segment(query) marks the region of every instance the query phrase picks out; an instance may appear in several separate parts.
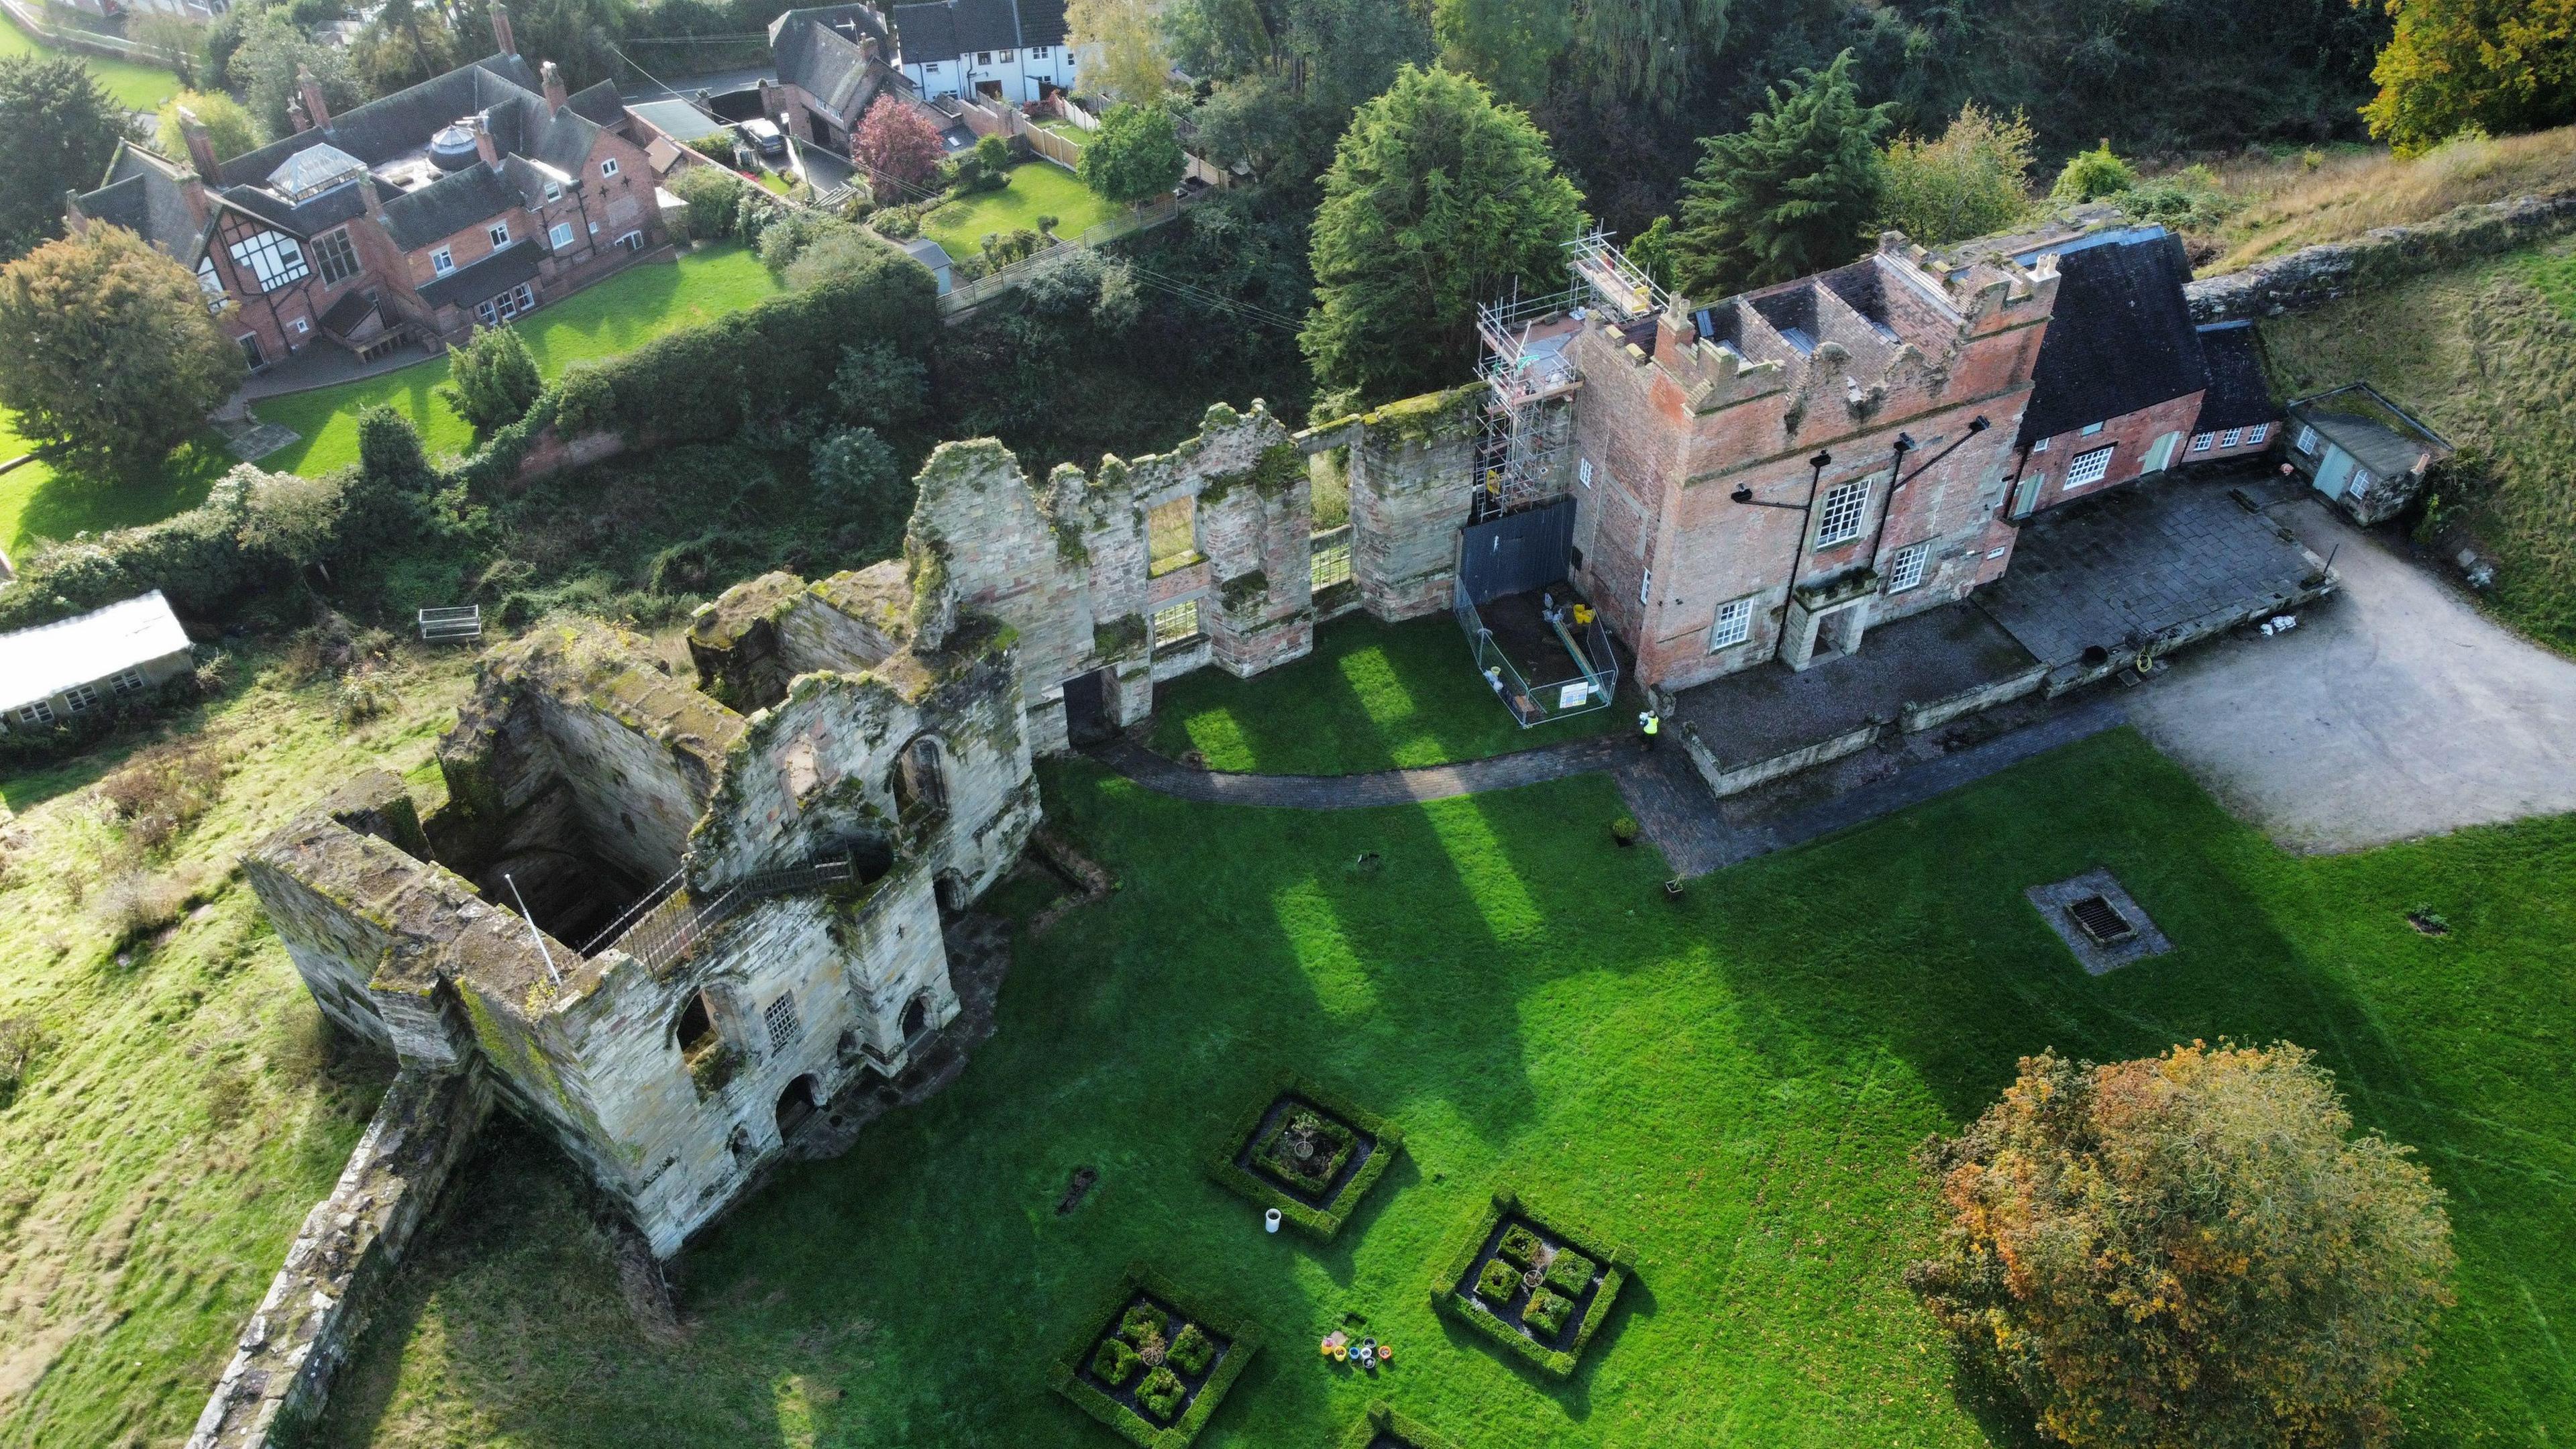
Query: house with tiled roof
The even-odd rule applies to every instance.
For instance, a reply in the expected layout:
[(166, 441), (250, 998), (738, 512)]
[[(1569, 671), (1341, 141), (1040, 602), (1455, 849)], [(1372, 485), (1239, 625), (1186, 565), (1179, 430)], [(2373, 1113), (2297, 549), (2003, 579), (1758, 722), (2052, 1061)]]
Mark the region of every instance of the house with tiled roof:
[(768, 35), (778, 79), (763, 86), (762, 113), (799, 138), (838, 152), (846, 152), (851, 133), (872, 103), (890, 88), (900, 91), (901, 85), (891, 61), (893, 48), (885, 16), (871, 5), (853, 3), (786, 11), (770, 24)]
[(309, 76), (293, 106), (295, 133), (227, 161), (218, 160), (203, 128), (182, 121), (185, 161), (131, 142), (121, 146), (99, 188), (68, 199), (67, 222), (75, 231), (97, 222), (127, 227), (195, 271), (212, 307), (222, 309), (253, 369), (264, 369), (323, 340), (370, 359), (411, 343), (460, 340), (477, 324), (498, 325), (623, 267), (666, 243), (644, 132), (608, 82), (571, 94), (552, 61), (533, 68), (515, 51), (507, 8), (490, 10), (499, 53), (335, 117)]
[(894, 6), (893, 21), (900, 69), (922, 97), (934, 100), (950, 96), (1028, 104), (1075, 87), (1076, 61), (1067, 30), (1063, 0), (932, 0)]

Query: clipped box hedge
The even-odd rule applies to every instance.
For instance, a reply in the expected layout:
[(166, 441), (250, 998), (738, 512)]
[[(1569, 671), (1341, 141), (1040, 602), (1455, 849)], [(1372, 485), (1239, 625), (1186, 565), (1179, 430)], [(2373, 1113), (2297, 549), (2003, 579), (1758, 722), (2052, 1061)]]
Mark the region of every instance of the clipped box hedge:
[[(1629, 1248), (1623, 1245), (1603, 1249), (1604, 1240), (1567, 1220), (1532, 1207), (1510, 1190), (1497, 1190), (1490, 1201), (1466, 1218), (1450, 1251), (1441, 1260), (1431, 1286), (1431, 1307), (1438, 1312), (1494, 1340), (1540, 1371), (1559, 1377), (1570, 1375), (1606, 1320), (1634, 1262)], [(1500, 1220), (1515, 1217), (1532, 1224), (1548, 1238), (1602, 1266), (1604, 1277), (1569, 1349), (1550, 1349), (1523, 1334), (1462, 1284)]]
[[(1260, 1333), (1249, 1321), (1226, 1314), (1205, 1312), (1198, 1301), (1149, 1269), (1131, 1265), (1093, 1311), (1084, 1316), (1082, 1333), (1049, 1368), (1050, 1385), (1087, 1413), (1143, 1449), (1183, 1449), (1199, 1435), (1261, 1343)], [(1086, 1382), (1081, 1373), (1103, 1335), (1121, 1322), (1140, 1294), (1170, 1304), (1191, 1325), (1224, 1337), (1230, 1345), (1179, 1419), (1169, 1425), (1156, 1424)]]
[(1335, 1445), (1335, 1449), (1368, 1449), (1381, 1434), (1391, 1435), (1412, 1449), (1464, 1449), (1458, 1441), (1395, 1409), (1384, 1401), (1374, 1401)]
[[(1276, 1208), (1287, 1222), (1320, 1239), (1332, 1238), (1402, 1151), (1403, 1132), (1392, 1123), (1339, 1094), (1293, 1074), (1282, 1074), (1233, 1122), (1207, 1163), (1208, 1174), (1220, 1185), (1265, 1209)], [(1373, 1150), (1326, 1208), (1312, 1207), (1253, 1170), (1235, 1163), (1266, 1115), (1283, 1095), (1301, 1098), (1374, 1140)]]

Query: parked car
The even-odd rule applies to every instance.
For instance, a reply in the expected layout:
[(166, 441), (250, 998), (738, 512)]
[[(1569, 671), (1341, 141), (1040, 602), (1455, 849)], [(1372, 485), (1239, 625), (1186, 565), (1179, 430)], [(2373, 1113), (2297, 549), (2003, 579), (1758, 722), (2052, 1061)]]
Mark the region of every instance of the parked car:
[(755, 119), (741, 123), (741, 130), (761, 155), (772, 157), (785, 156), (788, 147), (786, 138), (774, 123), (766, 119)]

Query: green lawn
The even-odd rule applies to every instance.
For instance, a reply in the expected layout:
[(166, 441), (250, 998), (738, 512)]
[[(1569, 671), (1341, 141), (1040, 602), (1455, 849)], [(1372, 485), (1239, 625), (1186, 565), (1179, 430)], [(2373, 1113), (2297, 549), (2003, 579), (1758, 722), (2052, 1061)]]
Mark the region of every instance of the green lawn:
[(1070, 122), (1052, 117), (1034, 118), (1034, 124), (1039, 128), (1061, 137), (1077, 145), (1085, 144), (1089, 133)]
[(922, 222), (922, 233), (941, 244), (954, 257), (980, 255), (982, 236), (1024, 229), (1036, 231), (1040, 215), (1057, 217), (1056, 234), (1069, 240), (1118, 213), (1118, 208), (1089, 189), (1068, 170), (1047, 161), (1029, 161), (1012, 168), (1008, 188), (948, 203), (930, 212)]
[[(673, 265), (640, 265), (537, 311), (516, 326), (543, 374), (551, 380), (573, 363), (620, 353), (670, 331), (746, 307), (778, 291), (780, 286), (747, 248), (732, 244), (683, 256)], [(261, 461), (266, 468), (316, 475), (356, 460), (356, 415), (367, 406), (388, 402), (414, 419), (430, 452), (464, 452), (472, 446), (472, 431), (434, 392), (448, 377), (448, 360), (442, 356), (367, 380), (259, 401), (253, 406), (260, 418), (294, 428), (303, 440)]]
[(43, 56), (69, 55), (85, 64), (119, 106), (136, 111), (153, 111), (180, 89), (175, 73), (166, 69), (58, 47), (23, 30), (13, 17), (0, 12), (0, 56), (31, 54)]
[(1243, 681), (1211, 667), (1161, 686), (1150, 747), (1175, 759), (1195, 749), (1212, 770), (1274, 774), (1332, 775), (1432, 765), (1513, 752), (1634, 724), (1634, 711), (1628, 694), (1608, 709), (1522, 729), (1477, 673), (1468, 642), (1456, 622), (1445, 614), (1390, 627), (1357, 615), (1318, 628), (1312, 656)]
[[(102, 483), (61, 475), (42, 462), (31, 462), (0, 475), (0, 550), (21, 558), (37, 538), (64, 540), (83, 530), (95, 532), (153, 522), (202, 502), (211, 483), (236, 461), (223, 450), (220, 439), (210, 434), (173, 454), (159, 477), (138, 484)], [(29, 448), (13, 431), (11, 415), (0, 410), (0, 462), (23, 455)]]
[[(2117, 1060), (2194, 1038), (2298, 1041), (2318, 1050), (2361, 1120), (2417, 1147), (2451, 1197), (2462, 1297), (2402, 1400), (2417, 1445), (2564, 1443), (2576, 1422), (2576, 1373), (2561, 1325), (2576, 1320), (2576, 1102), (2562, 1088), (2575, 1027), (2576, 819), (2545, 821), (2344, 857), (2292, 858), (2233, 820), (2135, 735), (2120, 731), (1852, 834), (1705, 878), (1668, 904), (1656, 854), (1607, 841), (1619, 797), (1599, 776), (1407, 809), (1321, 814), (1184, 805), (1072, 762), (1047, 768), (1047, 812), (1117, 873), (1123, 888), (1018, 956), (993, 1037), (942, 1095), (870, 1126), (845, 1158), (789, 1167), (675, 1263), (682, 1331), (654, 1337), (629, 1307), (592, 1201), (549, 1150), (506, 1128), (403, 1279), (339, 1388), (321, 1442), (346, 1446), (1102, 1446), (1116, 1441), (1049, 1391), (1043, 1372), (1125, 1264), (1137, 1260), (1261, 1324), (1271, 1339), (1200, 1442), (1209, 1449), (1306, 1449), (1331, 1443), (1376, 1396), (1477, 1447), (2022, 1444), (2012, 1413), (1970, 1388), (1898, 1276), (1931, 1227), (1907, 1152), (1983, 1109), (2037, 1049)], [(1637, 1278), (1574, 1377), (1541, 1382), (1428, 1309), (1429, 1271), (1460, 1221), (1500, 1182), (1635, 1244)], [(1409, 1153), (1330, 1246), (1262, 1233), (1254, 1209), (1202, 1178), (1198, 1164), (1240, 1106), (1286, 1065), (1396, 1119)], [(2109, 977), (2086, 977), (2020, 892), (2098, 865), (2114, 868), (2180, 949)], [(1343, 1326), (1396, 1347), (1396, 1365), (1373, 1380), (1318, 1359), (1313, 1342)], [(1054, 1212), (1069, 1173), (1089, 1164), (1101, 1178), (1079, 1211)], [(2447, 939), (2419, 936), (2400, 913), (2426, 903), (2450, 919)]]

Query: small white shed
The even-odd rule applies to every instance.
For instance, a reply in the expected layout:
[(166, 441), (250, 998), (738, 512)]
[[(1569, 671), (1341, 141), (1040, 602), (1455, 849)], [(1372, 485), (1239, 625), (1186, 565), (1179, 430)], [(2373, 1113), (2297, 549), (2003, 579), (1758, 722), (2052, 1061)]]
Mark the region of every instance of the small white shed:
[(0, 729), (22, 730), (50, 727), (105, 704), (146, 693), (194, 667), (188, 637), (159, 590), (65, 620), (0, 635)]

